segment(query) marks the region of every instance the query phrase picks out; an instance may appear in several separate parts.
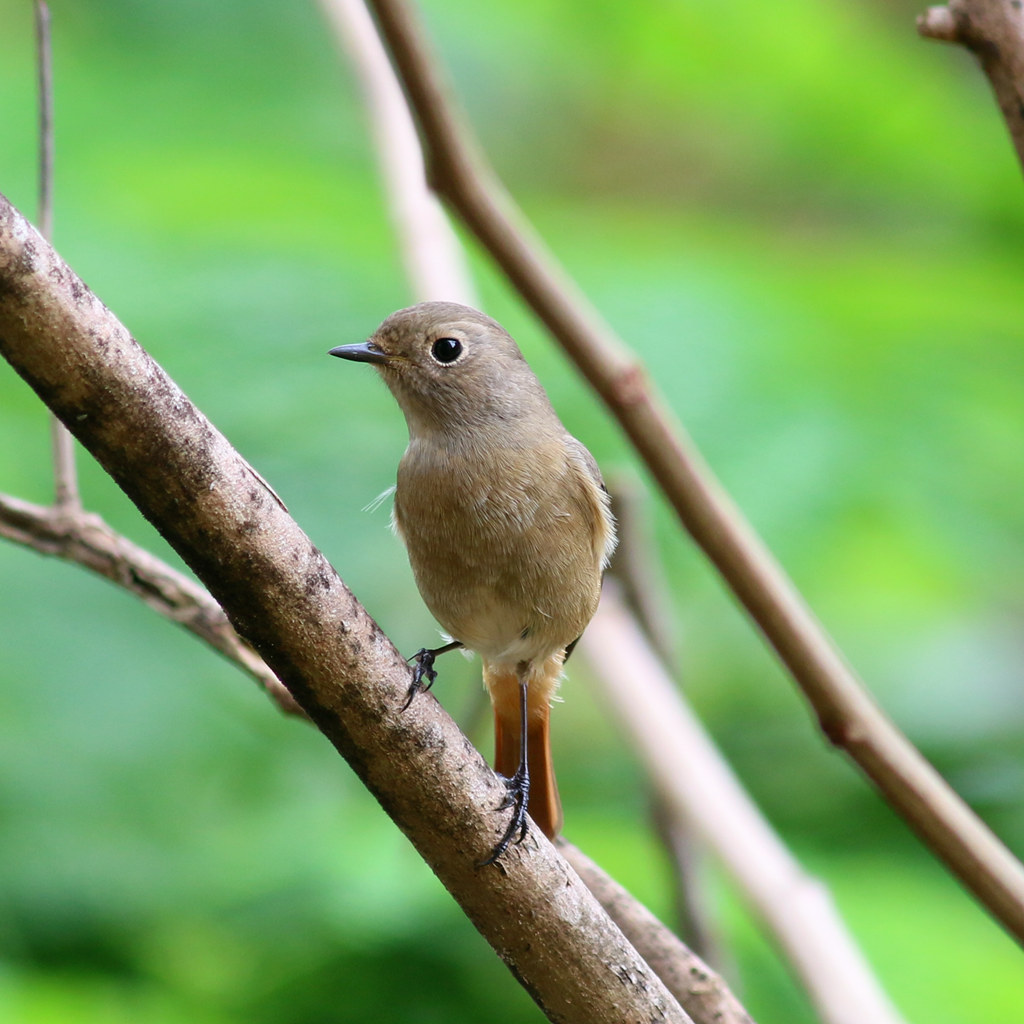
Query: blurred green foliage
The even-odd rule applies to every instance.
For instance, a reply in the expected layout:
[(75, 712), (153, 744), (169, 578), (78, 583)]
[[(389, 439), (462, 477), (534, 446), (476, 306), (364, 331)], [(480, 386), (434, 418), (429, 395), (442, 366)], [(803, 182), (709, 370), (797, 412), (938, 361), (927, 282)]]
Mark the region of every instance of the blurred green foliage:
[[(1024, 206), (1019, 169), (984, 79), (965, 53), (918, 40), (912, 3), (646, 3), (432, 0), (423, 12), (487, 152), (551, 246), (640, 356), (727, 486), (897, 722), (1018, 853), (1024, 852), (1024, 346), (1021, 335)], [(240, 674), (124, 594), (76, 569), (5, 544), (0, 556), (0, 1021), (52, 1024), (540, 1020), (538, 1013), (334, 752), (310, 728), (282, 719)], [(412, 651), (435, 635), (386, 516), (360, 510), (391, 482), (405, 430), (389, 396), (359, 368), (327, 363), (326, 348), (364, 337), (386, 313), (408, 302), (358, 93), (313, 4), (54, 0), (57, 134), (56, 243), (63, 255), (262, 473), (400, 647)], [(818, 733), (795, 692), (658, 499), (650, 502), (661, 559), (672, 583), (679, 657), (693, 702), (766, 812), (808, 866), (828, 882), (873, 965), (908, 1019), (943, 1024), (1024, 1018), (1021, 955)], [(662, 915), (671, 916), (671, 874), (649, 830), (644, 780), (592, 693), (582, 663), (574, 666), (553, 726), (570, 836)], [(634, 463), (619, 433), (490, 266), (473, 251), (484, 305), (516, 334), (568, 425), (611, 471)], [(0, 0), (0, 189), (31, 216), (35, 206), (34, 68), (30, 3)], [(812, 1012), (728, 881), (712, 869), (707, 879), (749, 1008), (762, 1024), (811, 1022)], [(49, 500), (47, 415), (20, 379), (0, 365), (0, 489), (34, 501)], [(177, 561), (100, 471), (81, 457), (85, 501), (132, 538)], [(471, 717), (478, 685), (474, 664), (454, 659), (436, 691), (455, 713)]]

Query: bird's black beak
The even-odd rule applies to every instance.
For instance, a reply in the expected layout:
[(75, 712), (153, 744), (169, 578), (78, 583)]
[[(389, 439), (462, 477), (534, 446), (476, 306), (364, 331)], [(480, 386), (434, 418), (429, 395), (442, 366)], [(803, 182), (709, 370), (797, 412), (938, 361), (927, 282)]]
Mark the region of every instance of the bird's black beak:
[(353, 361), (359, 361), (385, 365), (391, 357), (370, 340), (362, 343), (338, 346), (330, 350), (328, 354)]

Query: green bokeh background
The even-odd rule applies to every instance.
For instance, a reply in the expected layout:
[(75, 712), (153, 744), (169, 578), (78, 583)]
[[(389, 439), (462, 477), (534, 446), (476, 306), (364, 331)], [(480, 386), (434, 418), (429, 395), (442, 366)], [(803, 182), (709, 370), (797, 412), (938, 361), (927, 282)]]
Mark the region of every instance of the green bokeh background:
[[(913, 3), (645, 3), (431, 0), (423, 12), (487, 152), (548, 243), (642, 360), (721, 478), (891, 715), (1017, 853), (1024, 852), (1024, 346), (1021, 341), (1024, 198), (1019, 169), (986, 83), (966, 53), (917, 39)], [(0, 560), (0, 1021), (27, 1024), (538, 1021), (542, 1017), (332, 749), (312, 730), (280, 716), (243, 676), (127, 595), (81, 571), (4, 543)], [(436, 635), (383, 511), (361, 511), (393, 478), (405, 428), (389, 396), (366, 370), (326, 360), (327, 347), (363, 338), (386, 313), (409, 302), (357, 91), (313, 3), (104, 0), (85, 5), (53, 3), (57, 102), (56, 246), (266, 479), (401, 649), (412, 651)], [(695, 706), (764, 810), (810, 871), (825, 880), (879, 976), (909, 1020), (940, 1024), (1024, 1020), (1024, 965), (1019, 952), (817, 732), (802, 701), (656, 497), (649, 512), (672, 593), (678, 655)], [(644, 781), (578, 664), (554, 718), (568, 835), (664, 917), (672, 917), (671, 875), (651, 833)], [(612, 472), (636, 464), (617, 430), (493, 269), (472, 250), (483, 305), (515, 333), (567, 424)], [(30, 216), (35, 208), (35, 96), (30, 3), (0, 0), (0, 189)], [(761, 1024), (809, 1023), (812, 1011), (728, 880), (711, 864), (705, 883), (728, 948), (737, 989)], [(0, 489), (32, 501), (50, 500), (47, 414), (7, 365), (0, 366)], [(176, 560), (86, 455), (80, 459), (85, 501), (131, 538)], [(447, 663), (437, 694), (456, 715), (471, 716), (478, 684), (473, 663)]]

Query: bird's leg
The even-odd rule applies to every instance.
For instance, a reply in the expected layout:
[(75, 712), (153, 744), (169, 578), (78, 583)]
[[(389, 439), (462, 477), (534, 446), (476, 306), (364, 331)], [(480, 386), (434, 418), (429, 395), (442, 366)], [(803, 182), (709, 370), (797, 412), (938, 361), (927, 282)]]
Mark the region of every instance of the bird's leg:
[(463, 646), (460, 641), (454, 640), (436, 649), (421, 648), (417, 653), (407, 660), (415, 662), (412, 680), (402, 710), (406, 710), (418, 692), (429, 690), (436, 678), (437, 674), (433, 667), (434, 659), (440, 655)]
[(512, 777), (505, 780), (507, 788), (506, 796), (499, 809), (513, 807), (513, 815), (503, 835), (488, 858), (483, 861), (480, 866), (484, 866), (496, 862), (512, 842), (519, 843), (525, 838), (528, 827), (527, 810), (530, 786), (527, 752), (528, 675), (524, 665), (519, 671), (520, 701), (520, 754), (518, 767)]

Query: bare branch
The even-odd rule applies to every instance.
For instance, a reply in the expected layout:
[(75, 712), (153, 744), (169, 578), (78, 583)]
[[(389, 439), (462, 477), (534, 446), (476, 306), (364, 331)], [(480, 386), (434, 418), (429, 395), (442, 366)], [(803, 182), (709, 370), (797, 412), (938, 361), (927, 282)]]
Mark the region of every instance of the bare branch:
[(0, 351), (103, 466), (221, 603), (237, 631), (255, 648), (395, 820), (476, 925), (552, 1020), (572, 1024), (619, 1024), (626, 1019), (685, 1023), (690, 1020), (550, 844), (540, 834), (509, 852), (496, 867), (479, 868), (506, 823), (506, 812), (498, 810), (506, 789), (435, 701), (426, 695), (401, 712), (411, 675), (408, 665), (319, 552), (229, 444), (10, 204), (0, 197)]
[(617, 526), (618, 544), (609, 571), (620, 582), (624, 601), (634, 614), (654, 650), (665, 665), (674, 669), (676, 660), (674, 635), (677, 621), (672, 612), (671, 592), (661, 566), (656, 560), (644, 508), (645, 493), (636, 477), (620, 473), (607, 479)]
[(697, 1024), (753, 1024), (752, 1019), (728, 988), (723, 979), (662, 924), (653, 914), (576, 847), (562, 838), (555, 844), (629, 940), (661, 978)]
[(182, 626), (238, 665), (260, 684), (286, 713), (304, 714), (290, 694), (257, 654), (238, 637), (220, 606), (197, 584), (115, 531), (98, 516), (88, 513), (69, 515), (58, 510), (35, 505), (0, 493), (0, 536), (45, 555), (57, 557), (81, 565), (129, 591), (154, 610)]
[[(632, 614), (659, 660), (674, 677), (679, 678), (674, 633), (676, 624), (671, 613), (671, 595), (667, 580), (656, 557), (643, 505), (643, 492), (638, 479), (619, 473), (608, 480), (619, 540), (609, 572), (620, 585), (622, 600)], [(656, 832), (672, 863), (678, 926), (683, 937), (703, 959), (721, 969), (725, 954), (707, 898), (701, 844), (687, 824), (665, 806), (656, 790), (652, 795), (652, 819)]]
[(615, 586), (607, 584), (601, 606), (580, 646), (611, 704), (614, 719), (624, 729), (643, 760), (664, 804), (703, 837), (727, 868), (785, 951), (826, 1024), (898, 1024), (902, 1019), (883, 992), (837, 914), (825, 887), (805, 874), (758, 811), (678, 692), (619, 598)]
[(64, 511), (71, 516), (81, 512), (82, 507), (77, 482), (77, 473), (75, 457), (74, 438), (64, 425), (55, 417), (51, 417), (51, 443), (54, 472), (54, 495), (55, 507)]
[(39, 126), (39, 206), (38, 227), (40, 232), (48, 241), (52, 240), (53, 210), (53, 179), (54, 157), (52, 49), (50, 28), (51, 20), (48, 4), (42, 0), (35, 0), (36, 53), (38, 78)]
[(387, 56), (363, 0), (319, 0), (340, 45), (344, 47), (357, 74), (364, 93), (389, 206), (400, 244), (400, 249), (417, 301), (448, 300), (475, 306), (474, 291), (459, 242), (438, 199), (427, 187), (421, 150), (413, 121)]
[[(47, 241), (52, 241), (53, 211), (54, 147), (52, 54), (49, 6), (42, 0), (35, 1), (36, 44), (39, 102), (39, 231)], [(54, 472), (56, 507), (69, 514), (82, 511), (78, 488), (73, 437), (56, 417), (51, 416), (51, 441)]]
[(681, 937), (703, 960), (727, 976), (737, 977), (738, 969), (731, 951), (727, 946), (709, 882), (707, 845), (695, 835), (690, 823), (683, 819), (656, 794), (652, 798), (651, 816), (655, 832), (666, 851), (673, 869), (675, 922)]
[(1024, 943), (1024, 868), (881, 712), (779, 566), (728, 497), (682, 429), (676, 424), (642, 369), (526, 228), (506, 193), (495, 182), (462, 127), (440, 81), (421, 30), (406, 0), (370, 0), (424, 139), (429, 181), (476, 235), (587, 378), (620, 423), (687, 528), (778, 653), (811, 704), (827, 737), (847, 752), (930, 847), (1019, 942)]
[(951, 0), (948, 5), (928, 8), (917, 20), (918, 31), (922, 37), (961, 44), (974, 54), (989, 79), (1006, 122), (1020, 161), (1024, 167), (1024, 9), (1020, 3), (1003, 0)]

